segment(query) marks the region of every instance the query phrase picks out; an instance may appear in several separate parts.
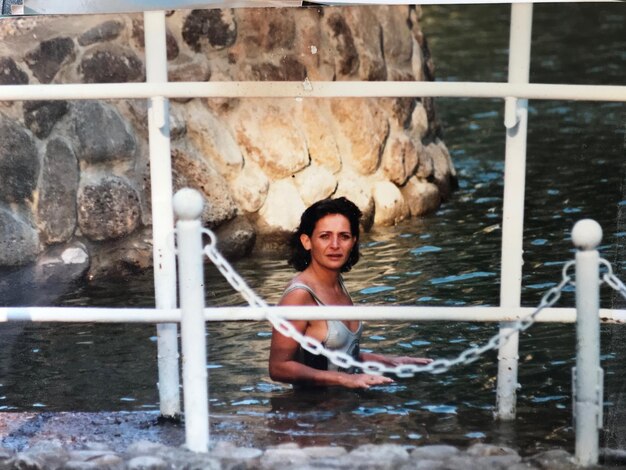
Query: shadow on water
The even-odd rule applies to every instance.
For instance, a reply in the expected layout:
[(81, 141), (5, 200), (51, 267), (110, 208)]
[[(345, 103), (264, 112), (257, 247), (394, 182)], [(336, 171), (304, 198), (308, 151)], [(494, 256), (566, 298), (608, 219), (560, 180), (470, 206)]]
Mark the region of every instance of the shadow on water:
[[(207, 325), (212, 432), (215, 436), (259, 446), (288, 442), (353, 446), (367, 442), (418, 445), (429, 443), (469, 444), (479, 441), (506, 444), (528, 453), (556, 446), (572, 449), (570, 370), (575, 361), (574, 325), (538, 324), (521, 336), (518, 417), (514, 423), (494, 423), (496, 355), (493, 351), (477, 362), (440, 375), (397, 380), (394, 384), (363, 392), (340, 390), (297, 391), (271, 381), (267, 372), (270, 326), (257, 321)], [(445, 138), (459, 175), (460, 188), (437, 213), (363, 235), (362, 260), (345, 278), (356, 304), (433, 305), (498, 305), (504, 157), (502, 100), (437, 99), (437, 108), (446, 132)], [(569, 231), (576, 220), (591, 215), (603, 225), (605, 236), (600, 253), (613, 264), (617, 275), (624, 279), (626, 159), (624, 155), (625, 104), (530, 101), (522, 303), (535, 307), (543, 293), (559, 281), (562, 264), (573, 256)], [(32, 324), (1, 326), (3, 346), (0, 350), (0, 410), (102, 411), (158, 409), (155, 331), (154, 325)], [(623, 84), (626, 14), (620, 5), (604, 4), (538, 5), (534, 7), (532, 81)], [(506, 81), (509, 5), (426, 5), (422, 21), (437, 67), (438, 80)], [(377, 321), (366, 324), (363, 348), (394, 354), (452, 358), (465, 349), (484, 342), (498, 330), (495, 324)], [(63, 306), (154, 306), (152, 273), (146, 272), (121, 283), (107, 280), (81, 285), (52, 302)], [(601, 333), (608, 423), (626, 422), (617, 411), (626, 408), (620, 365), (625, 361), (623, 326), (603, 324)], [(282, 289), (293, 274), (281, 258), (259, 257), (235, 262), (235, 267), (258, 293), (271, 303), (278, 301)], [(243, 305), (242, 301), (213, 267), (206, 266), (207, 305)], [(624, 300), (603, 288), (602, 307), (626, 308)], [(607, 433), (606, 443), (625, 446), (615, 424)], [(560, 306), (573, 306), (573, 292), (565, 292)]]

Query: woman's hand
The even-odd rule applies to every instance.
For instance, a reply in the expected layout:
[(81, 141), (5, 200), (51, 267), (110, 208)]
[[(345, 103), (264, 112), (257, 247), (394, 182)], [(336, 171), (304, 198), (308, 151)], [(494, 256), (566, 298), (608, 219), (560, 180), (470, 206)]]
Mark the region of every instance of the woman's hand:
[(344, 380), (342, 380), (342, 385), (348, 388), (354, 389), (359, 388), (367, 389), (372, 386), (389, 384), (394, 382), (394, 380), (390, 378), (384, 376), (365, 374), (344, 374), (345, 376)]

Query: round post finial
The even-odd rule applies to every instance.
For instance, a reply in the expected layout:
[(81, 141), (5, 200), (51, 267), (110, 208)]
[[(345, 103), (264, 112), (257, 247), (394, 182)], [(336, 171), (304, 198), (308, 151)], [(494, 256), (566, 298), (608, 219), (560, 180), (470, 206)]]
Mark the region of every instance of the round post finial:
[(572, 239), (575, 246), (579, 249), (587, 251), (588, 250), (594, 250), (601, 242), (603, 234), (601, 226), (593, 219), (583, 219), (575, 223), (572, 232)]
[(194, 220), (199, 218), (202, 214), (204, 203), (202, 195), (196, 190), (189, 188), (183, 188), (176, 192), (173, 198), (173, 206), (176, 216), (181, 220)]

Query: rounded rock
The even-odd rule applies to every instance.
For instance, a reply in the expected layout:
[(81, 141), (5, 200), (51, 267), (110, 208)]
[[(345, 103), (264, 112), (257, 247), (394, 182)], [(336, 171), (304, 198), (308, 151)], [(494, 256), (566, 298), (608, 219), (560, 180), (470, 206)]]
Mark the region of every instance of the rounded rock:
[(593, 250), (600, 244), (603, 234), (601, 226), (594, 220), (590, 219), (582, 219), (575, 224), (572, 231), (572, 239), (575, 246), (582, 250)]
[(174, 210), (178, 218), (182, 220), (192, 220), (197, 219), (202, 215), (204, 203), (202, 196), (198, 191), (190, 188), (183, 188), (174, 194), (173, 202)]

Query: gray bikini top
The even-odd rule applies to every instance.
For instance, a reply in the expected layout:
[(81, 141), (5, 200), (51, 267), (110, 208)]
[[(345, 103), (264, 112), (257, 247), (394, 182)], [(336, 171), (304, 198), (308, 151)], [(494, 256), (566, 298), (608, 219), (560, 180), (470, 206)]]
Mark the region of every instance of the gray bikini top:
[[(326, 337), (322, 342), (323, 346), (331, 350), (343, 352), (358, 360), (360, 352), (359, 347), (360, 340), (362, 333), (362, 324), (360, 321), (356, 332), (352, 332), (341, 320), (326, 320), (327, 326), (327, 333)], [(321, 370), (339, 370), (352, 373), (355, 371), (349, 370), (341, 369), (321, 355), (314, 355), (300, 348), (298, 354), (298, 361), (306, 365)], [(322, 301), (310, 287), (303, 283), (294, 283), (287, 288), (283, 295), (297, 289), (301, 289), (307, 291), (319, 306), (325, 305)], [(340, 285), (349, 297), (349, 295), (340, 277)]]

